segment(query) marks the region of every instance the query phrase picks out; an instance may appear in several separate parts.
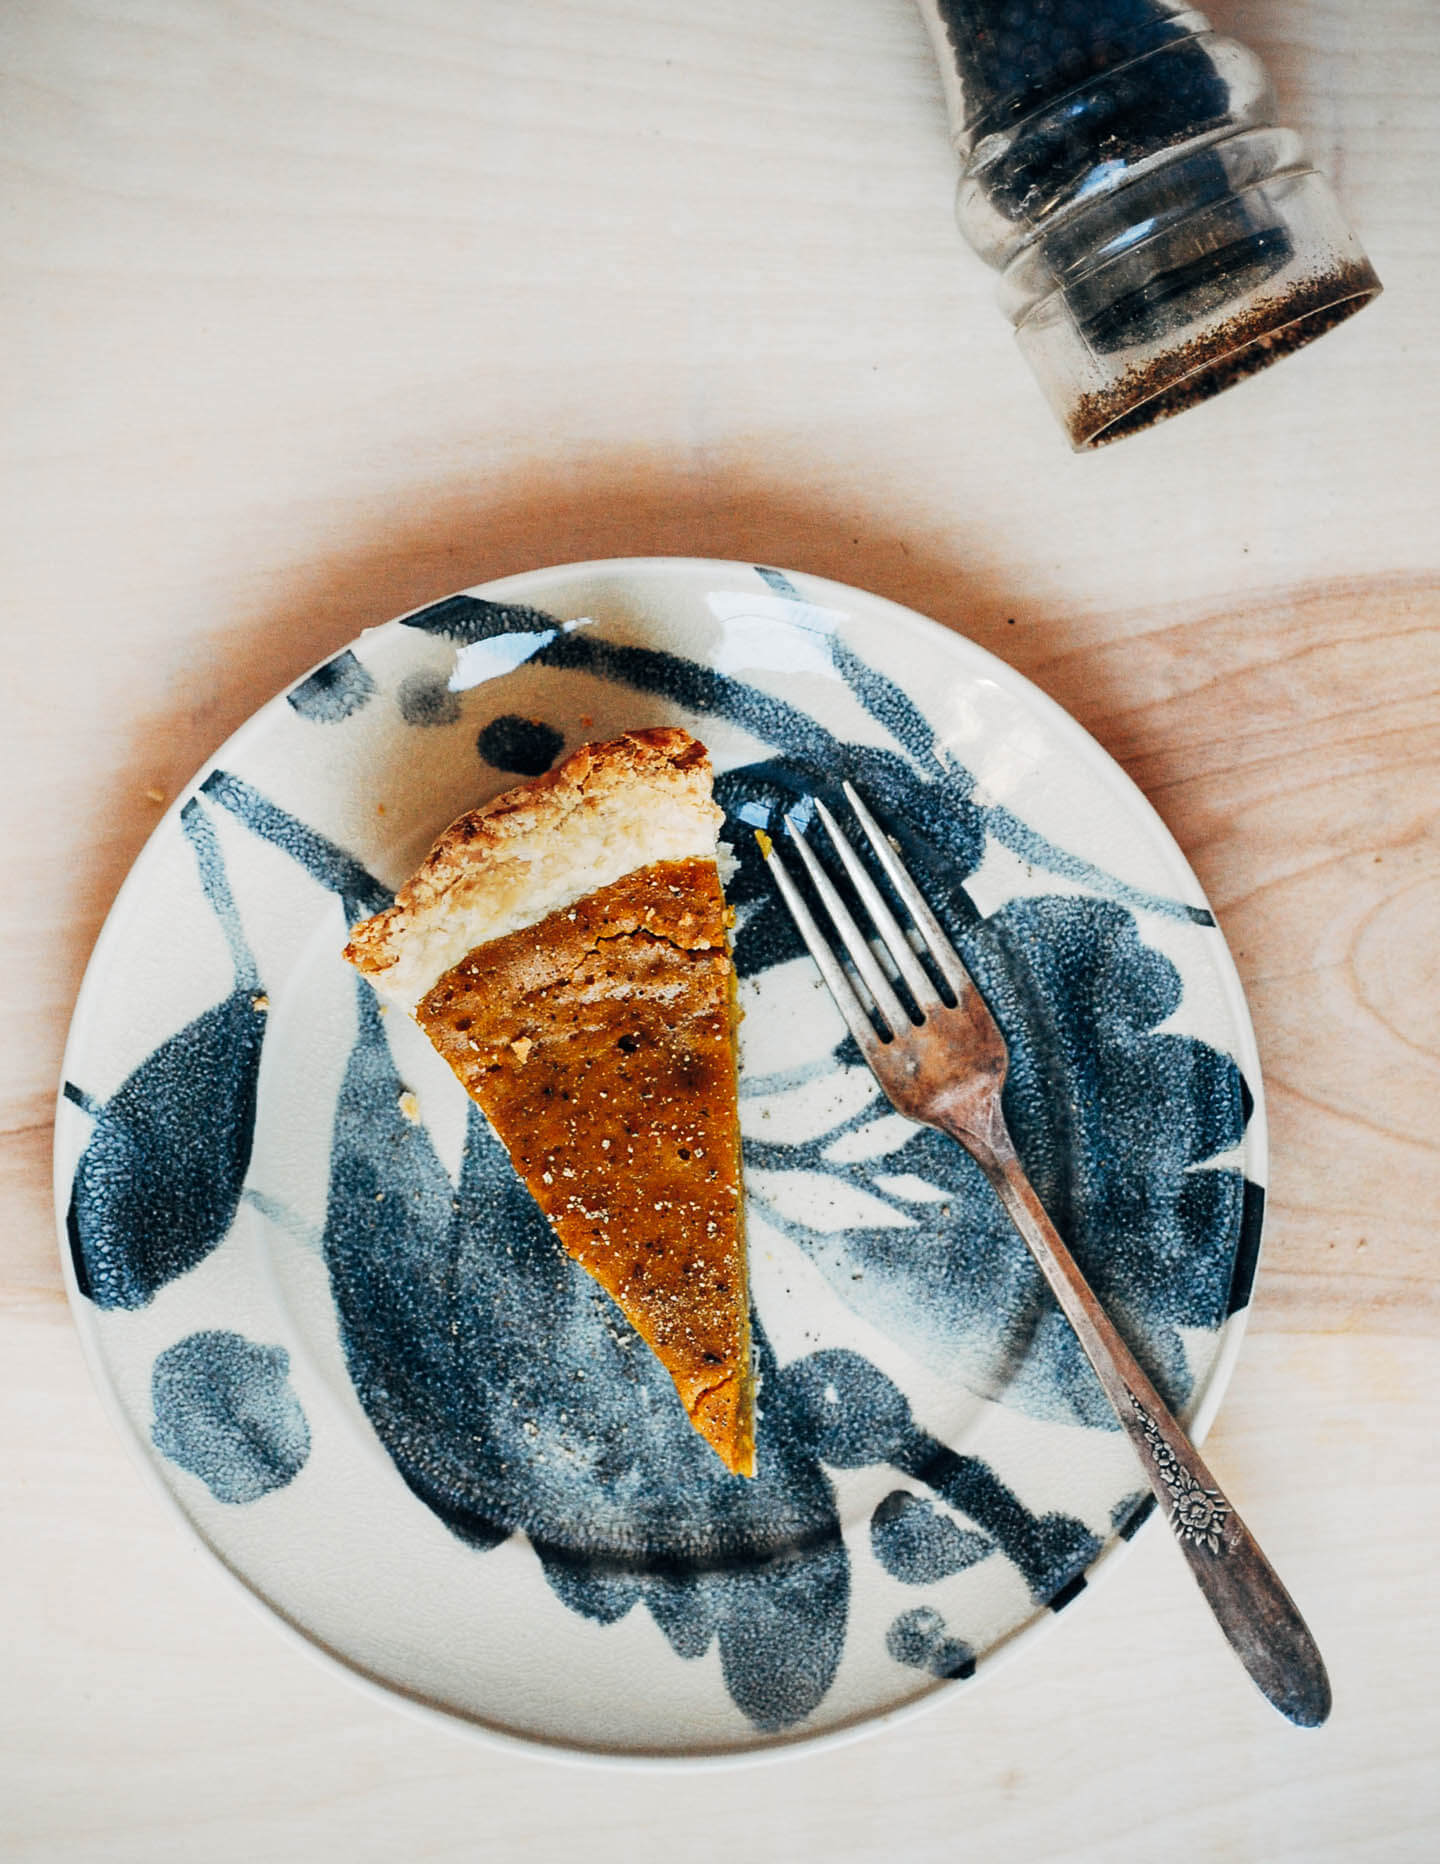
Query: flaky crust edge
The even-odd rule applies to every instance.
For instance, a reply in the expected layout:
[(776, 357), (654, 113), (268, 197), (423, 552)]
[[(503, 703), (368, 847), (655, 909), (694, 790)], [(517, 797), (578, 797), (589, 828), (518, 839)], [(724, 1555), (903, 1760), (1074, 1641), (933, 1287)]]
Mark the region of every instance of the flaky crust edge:
[(523, 838), (544, 833), (589, 798), (620, 791), (638, 776), (662, 777), (667, 765), (678, 781), (695, 791), (696, 801), (709, 805), (712, 777), (707, 747), (681, 727), (657, 727), (630, 731), (603, 743), (583, 745), (544, 776), (515, 787), (459, 817), (441, 834), (411, 879), (400, 888), (392, 905), (352, 928), (343, 955), (359, 972), (373, 977), (394, 965), (411, 930), (431, 914), (444, 910), (447, 894), (457, 885), (470, 882)]

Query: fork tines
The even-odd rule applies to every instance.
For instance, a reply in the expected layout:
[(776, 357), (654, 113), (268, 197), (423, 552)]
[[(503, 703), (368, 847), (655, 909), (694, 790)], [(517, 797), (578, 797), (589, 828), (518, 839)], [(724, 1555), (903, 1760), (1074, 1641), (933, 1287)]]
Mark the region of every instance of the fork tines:
[[(862, 1050), (885, 1038), (895, 1036), (945, 1006), (945, 1000), (856, 849), (822, 800), (815, 798), (815, 808), (844, 869), (894, 971), (914, 1002), (918, 1017), (908, 1009), (858, 921), (791, 816), (785, 822), (798, 856), (883, 1027), (878, 1032), (867, 1004), (821, 930), (793, 878), (767, 836), (760, 838), (762, 852), (802, 937)], [(857, 791), (847, 780), (843, 790), (879, 864), (918, 931), (922, 945), (957, 1000), (971, 985), (970, 976), (921, 892)]]

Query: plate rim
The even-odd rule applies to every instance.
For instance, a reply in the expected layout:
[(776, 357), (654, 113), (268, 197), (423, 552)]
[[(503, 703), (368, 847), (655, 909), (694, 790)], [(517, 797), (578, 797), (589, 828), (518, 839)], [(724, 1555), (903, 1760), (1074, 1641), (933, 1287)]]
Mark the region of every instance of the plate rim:
[[(76, 1280), (65, 1219), (73, 1168), (66, 1169), (61, 1133), (66, 1083), (100, 990), (100, 961), (141, 891), (139, 873), (149, 852), (171, 828), (210, 772), (315, 672), (372, 634), (394, 627), (456, 594), (511, 601), (522, 593), (536, 606), (537, 584), (589, 574), (662, 578), (666, 572), (708, 570), (754, 575), (761, 567), (804, 581), (806, 588), (880, 607), (909, 634), (973, 662), (1029, 705), (1086, 758), (1097, 758), (1150, 823), (1169, 862), (1185, 875), (1211, 916), (1220, 947), (1216, 975), (1237, 1044), (1234, 1058), (1253, 1097), (1253, 1111), (1238, 1146), (1246, 1178), (1266, 1188), (1269, 1150), (1264, 1081), (1253, 1022), (1231, 948), (1198, 875), (1164, 818), (1125, 768), (1077, 718), (1027, 675), (952, 626), (871, 590), (798, 568), (684, 554), (658, 554), (551, 563), (442, 594), (352, 634), (255, 707), (208, 755), (177, 791), (132, 859), (90, 949), (68, 1023), (56, 1094), (52, 1173), (58, 1251), (68, 1306), (92, 1385), (147, 1485), (251, 1608), (330, 1673), (337, 1673), (380, 1703), (507, 1751), (586, 1768), (646, 1771), (717, 1770), (777, 1763), (798, 1753), (834, 1749), (896, 1727), (964, 1694), (940, 1677), (912, 1698), (883, 1710), (863, 1711), (827, 1729), (759, 1736), (747, 1744), (673, 1749), (615, 1748), (516, 1729), (431, 1699), (375, 1674), (294, 1619), (250, 1582), (194, 1519), (162, 1476), (154, 1451), (120, 1400), (103, 1353), (95, 1317)], [(1220, 1322), (1215, 1357), (1185, 1427), (1197, 1446), (1207, 1438), (1238, 1364), (1265, 1246), (1262, 1217), (1249, 1298)], [(1041, 1604), (984, 1652), (983, 1675), (1007, 1664), (1052, 1628), (1060, 1613)], [(1113, 1534), (1084, 1570), (1085, 1590), (1110, 1574), (1160, 1510), (1153, 1506), (1129, 1537)]]

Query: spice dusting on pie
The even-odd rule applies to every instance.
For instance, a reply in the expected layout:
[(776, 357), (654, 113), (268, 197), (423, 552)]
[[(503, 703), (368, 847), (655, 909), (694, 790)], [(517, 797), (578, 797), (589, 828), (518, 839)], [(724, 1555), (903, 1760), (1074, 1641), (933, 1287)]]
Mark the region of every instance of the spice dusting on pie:
[(706, 749), (683, 730), (656, 728), (582, 748), (547, 775), (454, 822), (390, 909), (354, 928), (345, 956), (387, 997), (408, 1009), (485, 1113), (564, 1248), (607, 1290), (671, 1374), (691, 1422), (733, 1472), (754, 1472), (754, 1411), (736, 1091), (734, 975), (716, 858), (718, 822)]

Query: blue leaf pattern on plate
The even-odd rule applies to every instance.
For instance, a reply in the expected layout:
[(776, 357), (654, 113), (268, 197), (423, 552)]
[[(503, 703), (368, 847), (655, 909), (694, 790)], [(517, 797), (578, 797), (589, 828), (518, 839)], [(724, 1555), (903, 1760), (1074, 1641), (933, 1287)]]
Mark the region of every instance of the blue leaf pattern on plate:
[(203, 782), (200, 792), (212, 802), (228, 810), (259, 837), (289, 855), (322, 886), (336, 893), (343, 904), (347, 926), (391, 904), (392, 892), (345, 851), (270, 801), (241, 777), (216, 769)]
[(565, 1254), (478, 1113), (472, 1113), (460, 1183), (453, 1189), (424, 1132), (398, 1110), (401, 1089), (370, 987), (357, 980), (360, 1031), (337, 1111), (325, 1248), (349, 1370), (362, 1403), (408, 1484), (460, 1538), (482, 1549), (519, 1530), (528, 1535), (554, 1591), (572, 1609), (607, 1624), (643, 1601), (680, 1655), (698, 1656), (715, 1636), (734, 1698), (758, 1726), (779, 1727), (811, 1711), (828, 1687), (843, 1643), (849, 1577), (830, 1485), (795, 1433), (762, 1336), (756, 1354), (768, 1390), (761, 1417), (763, 1475), (752, 1482), (729, 1475), (689, 1426), (667, 1375), (596, 1283)]
[[(1108, 902), (1068, 897), (1015, 900), (984, 921), (949, 913), (950, 931), (1006, 1035), (1012, 1061), (1004, 1095), (1006, 1115), (1026, 1170), (1085, 1273), (1171, 1405), (1182, 1406), (1191, 1388), (1178, 1327), (1217, 1328), (1229, 1310), (1232, 1269), (1247, 1198), (1239, 1172), (1195, 1169), (1242, 1138), (1247, 1110), (1239, 1072), (1230, 1060), (1194, 1039), (1154, 1032), (1178, 1002), (1179, 980), (1168, 959), (1144, 946), (1129, 911)], [(906, 1205), (907, 1227), (850, 1227), (841, 1239), (809, 1230), (768, 1203), (767, 1216), (809, 1254), (845, 1302), (936, 1367), (963, 1366), (971, 1386), (1041, 1415), (1112, 1429), (1119, 1426), (1077, 1342), (978, 1166), (946, 1136), (916, 1127), (883, 1161), (886, 1175), (913, 1177), (942, 1193), (934, 1202)], [(874, 1163), (844, 1164), (826, 1156), (837, 1140), (875, 1117), (869, 1108), (838, 1129), (791, 1147), (748, 1142), (745, 1154), (765, 1205), (765, 1171), (825, 1171), (841, 1182), (873, 1190)], [(860, 1060), (847, 1038), (836, 1059)], [(927, 1263), (923, 1290), (916, 1288), (916, 1261)]]
[(181, 826), (197, 856), (204, 892), (227, 938), (236, 986), (223, 1000), (166, 1040), (133, 1071), (108, 1103), (100, 1103), (73, 1082), (64, 1084), (66, 1097), (92, 1114), (95, 1128), (74, 1172), (66, 1225), (77, 1285), (97, 1306), (108, 1309), (144, 1307), (168, 1283), (203, 1261), (222, 1241), (234, 1218), (253, 1146), (258, 1071), (265, 1024), (260, 982), (229, 887), (213, 827), (193, 798), (182, 811)]
[(231, 1331), (202, 1331), (186, 1337), (160, 1354), (152, 1373), (153, 1443), (165, 1458), (200, 1478), (220, 1503), (247, 1504), (290, 1483), (303, 1467), (310, 1453), (310, 1432), (302, 1408), (288, 1381), (289, 1355), (283, 1347), (258, 1345)]
[[(358, 1028), (336, 1111), (323, 1248), (348, 1368), (360, 1400), (406, 1484), (462, 1541), (481, 1550), (523, 1531), (557, 1599), (602, 1625), (643, 1604), (681, 1658), (717, 1647), (728, 1692), (756, 1729), (783, 1730), (812, 1712), (830, 1688), (844, 1645), (851, 1579), (828, 1469), (890, 1467), (974, 1525), (964, 1529), (912, 1489), (894, 1490), (873, 1514), (871, 1544), (884, 1567), (908, 1584), (928, 1583), (998, 1551), (1042, 1604), (1077, 1586), (1101, 1543), (1078, 1519), (1030, 1512), (988, 1465), (931, 1437), (891, 1379), (858, 1353), (830, 1349), (778, 1366), (758, 1321), (760, 1477), (731, 1478), (686, 1423), (667, 1376), (600, 1289), (565, 1254), (473, 1108), (458, 1185), (400, 1106), (402, 1088), (369, 985), (356, 980)], [(404, 621), (463, 647), (515, 635), (532, 664), (586, 673), (742, 727), (773, 748), (771, 756), (717, 780), (740, 870), (726, 888), (738, 914), (737, 969), (752, 978), (802, 952), (753, 849), (749, 830), (855, 781), (891, 829), (988, 996), (1012, 1049), (1006, 1111), (1036, 1186), (1162, 1390), (1181, 1403), (1189, 1381), (1178, 1327), (1215, 1328), (1248, 1293), (1260, 1196), (1234, 1172), (1196, 1169), (1242, 1136), (1249, 1100), (1235, 1064), (1201, 1043), (1158, 1030), (1179, 999), (1174, 967), (1140, 939), (1134, 908), (1204, 925), (1204, 910), (1131, 888), (1070, 856), (987, 803), (903, 691), (831, 637), (835, 669), (898, 749), (845, 742), (787, 701), (674, 654), (606, 641), (534, 609), (459, 595)], [(767, 1210), (856, 1310), (911, 1349), (1021, 1407), (1079, 1423), (1113, 1425), (1089, 1368), (979, 1171), (955, 1145), (921, 1128), (899, 1136), (878, 1172), (830, 1151), (877, 1117), (876, 1105), (793, 1146), (746, 1142), (747, 1168), (765, 1174), (815, 1173), (895, 1207), (898, 1222), (823, 1236)], [(193, 802), (184, 821), (236, 963), (233, 995), (155, 1051), (105, 1108), (72, 1089), (97, 1126), (76, 1173), (71, 1226), (82, 1285), (100, 1305), (136, 1305), (215, 1246), (232, 1219), (249, 1155), (261, 1021), (249, 1001), (258, 988), (208, 822)], [(232, 773), (214, 771), (201, 791), (337, 894), (351, 922), (388, 904), (390, 892), (354, 858)], [(989, 838), (1088, 888), (1092, 897), (1019, 899), (982, 920), (964, 888)], [(225, 1393), (269, 1390), (259, 1445), (300, 1442), (279, 1398), (286, 1366), (240, 1341), (215, 1400), (225, 1417), (249, 1417)], [(974, 1656), (927, 1606), (891, 1625), (891, 1655), (938, 1675), (969, 1675)], [(507, 768), (527, 769), (562, 742), (550, 726), (505, 715), (479, 749)], [(171, 1367), (191, 1411), (168, 1396), (162, 1450), (197, 1467), (194, 1352)], [(205, 1098), (188, 1091), (201, 1068), (218, 1082), (216, 1132), (199, 1141)], [(417, 725), (450, 719), (448, 699), (411, 703)], [(227, 1500), (260, 1475), (220, 1476), (196, 1469)], [(812, 1076), (859, 1064), (848, 1037)], [(339, 673), (305, 701), (320, 718)], [(153, 1226), (168, 1196), (184, 1221)], [(778, 594), (792, 592), (778, 572), (760, 572)]]
[(974, 1565), (993, 1550), (993, 1544), (986, 1535), (964, 1531), (932, 1505), (904, 1490), (895, 1490), (879, 1503), (871, 1516), (871, 1546), (877, 1560), (891, 1576), (906, 1584), (929, 1584)]
[[(1077, 1520), (1056, 1512), (1036, 1517), (981, 1459), (956, 1453), (930, 1435), (914, 1421), (906, 1397), (882, 1371), (855, 1351), (827, 1348), (790, 1365), (784, 1375), (800, 1434), (822, 1461), (837, 1469), (889, 1465), (928, 1487), (951, 1508), (973, 1520), (1017, 1566), (1037, 1602), (1043, 1602), (1093, 1559), (1101, 1543)], [(923, 1272), (916, 1266), (917, 1287), (923, 1299)]]
[(299, 716), (313, 722), (331, 724), (343, 722), (367, 704), (377, 690), (375, 679), (350, 649), (345, 649), (311, 674), (287, 695), (288, 704)]
[(918, 1607), (898, 1616), (890, 1625), (886, 1641), (889, 1654), (898, 1662), (911, 1667), (927, 1670), (936, 1677), (949, 1680), (963, 1679), (973, 1675), (976, 1667), (973, 1650), (961, 1640), (945, 1635), (945, 1621), (939, 1612), (929, 1607)]

